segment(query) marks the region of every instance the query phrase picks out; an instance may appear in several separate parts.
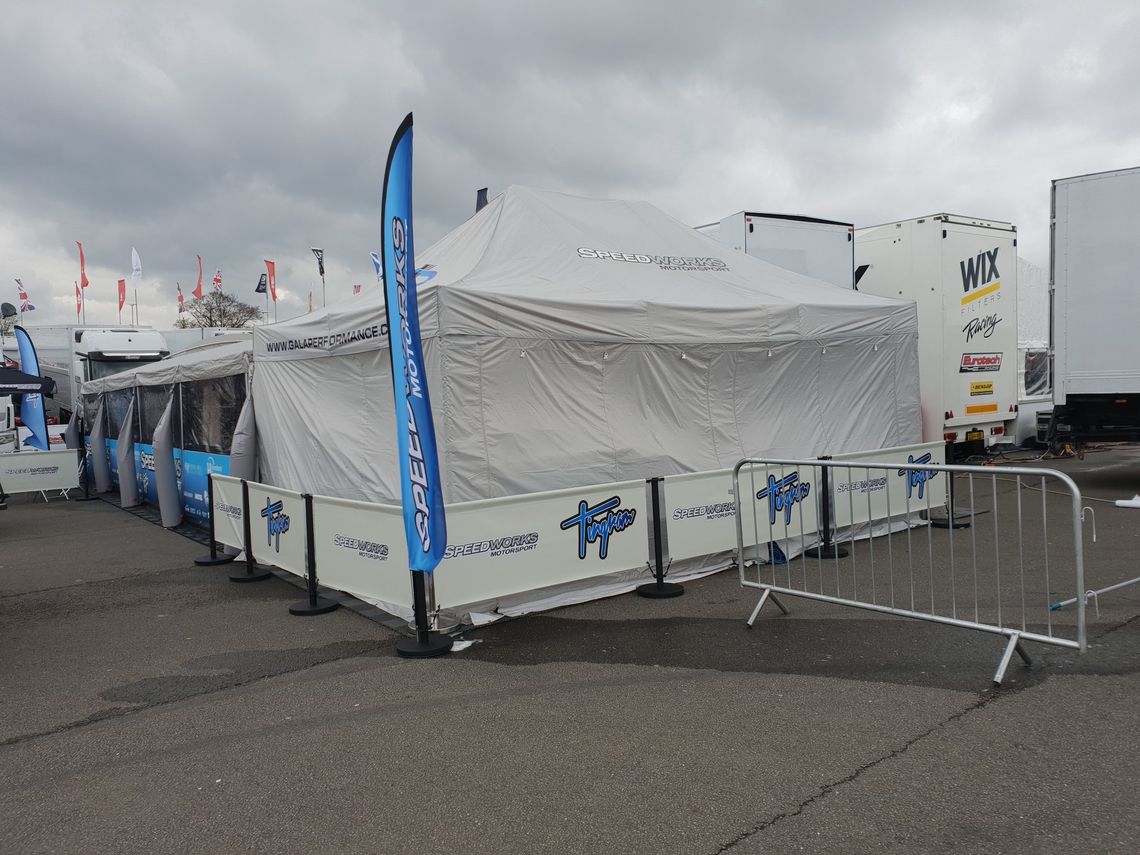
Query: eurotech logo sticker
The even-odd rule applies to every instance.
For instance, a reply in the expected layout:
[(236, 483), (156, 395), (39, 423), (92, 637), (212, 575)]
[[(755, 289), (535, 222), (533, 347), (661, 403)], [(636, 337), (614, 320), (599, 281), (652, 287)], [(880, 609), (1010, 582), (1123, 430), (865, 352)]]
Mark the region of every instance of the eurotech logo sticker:
[(290, 516), (283, 511), (283, 504), (282, 500), (273, 501), (267, 497), (266, 502), (266, 507), (260, 511), (260, 516), (266, 519), (267, 529), (267, 545), (274, 545), (275, 552), (279, 552), (281, 535), (289, 530), (290, 524)]
[(778, 513), (783, 515), (785, 528), (790, 525), (794, 506), (806, 500), (810, 493), (811, 485), (808, 481), (801, 481), (799, 472), (795, 471), (781, 479), (769, 474), (767, 486), (756, 492), (756, 499), (768, 499), (769, 521), (771, 525), (776, 525)]
[(1000, 371), (1003, 353), (962, 353), (959, 373), (993, 372)]
[(599, 546), (598, 557), (603, 560), (607, 557), (610, 536), (632, 527), (636, 518), (636, 510), (620, 508), (621, 501), (619, 496), (615, 495), (591, 507), (586, 500), (579, 500), (579, 508), (577, 513), (561, 521), (560, 526), (561, 530), (578, 529), (578, 558), (584, 560), (587, 556), (588, 545), (597, 542)]

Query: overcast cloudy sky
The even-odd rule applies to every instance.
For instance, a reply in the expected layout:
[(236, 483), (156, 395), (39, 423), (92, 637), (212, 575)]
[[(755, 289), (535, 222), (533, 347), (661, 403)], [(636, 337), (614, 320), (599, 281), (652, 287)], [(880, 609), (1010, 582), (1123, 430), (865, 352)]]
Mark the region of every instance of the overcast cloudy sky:
[(0, 298), (15, 300), (14, 276), (22, 278), (36, 306), (35, 322), (74, 322), (79, 239), (89, 263), (88, 324), (116, 320), (116, 279), (129, 276), (131, 246), (142, 256), (141, 322), (168, 327), (176, 318), (175, 281), (193, 289), (201, 253), (208, 278), (221, 266), (226, 289), (250, 301), (265, 257), (277, 259), (281, 318), (303, 312), (310, 286), (321, 295), (310, 245), (326, 248), (329, 301), (349, 296), (353, 282), (375, 281), (368, 252), (378, 248), (381, 175), (392, 134), (409, 109), (416, 113), (416, 240), (421, 251), (471, 214), (476, 188), (523, 184), (585, 195), (648, 200), (682, 221), (697, 225), (745, 208), (807, 214), (867, 225), (945, 210), (1017, 223), (1022, 256), (1047, 266), (1049, 185), (1054, 177), (1140, 165), (1140, 3), (917, 2), (570, 2), (168, 2), (119, 0), (112, 2), (5, 3), (0, 39), (0, 275)]

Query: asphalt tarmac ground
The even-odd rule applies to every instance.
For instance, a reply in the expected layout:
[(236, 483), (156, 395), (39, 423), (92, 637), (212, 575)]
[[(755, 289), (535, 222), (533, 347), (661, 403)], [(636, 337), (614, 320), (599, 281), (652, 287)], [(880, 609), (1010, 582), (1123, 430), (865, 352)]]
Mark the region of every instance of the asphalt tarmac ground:
[[(280, 578), (244, 586), (228, 582), (229, 567), (193, 567), (203, 546), (104, 502), (42, 504), (14, 498), (0, 524), (0, 852), (606, 852), (652, 853), (867, 852), (1134, 852), (1140, 842), (1140, 585), (1107, 595), (1089, 614), (1089, 653), (1029, 645), (1034, 667), (1013, 663), (1000, 690), (989, 685), (1003, 645), (999, 637), (801, 600), (789, 601), (790, 615), (766, 609), (751, 630), (743, 625), (757, 598), (731, 571), (686, 584), (685, 596), (663, 602), (623, 596), (496, 624), (465, 634), (475, 645), (440, 660), (410, 662), (394, 656), (395, 631), (346, 609), (311, 619), (287, 614), (303, 592)], [(1087, 588), (1140, 576), (1140, 511), (1115, 508), (1110, 501), (1140, 492), (1140, 450), (1128, 447), (1043, 464), (1072, 474), (1096, 514), (1097, 542), (1086, 541)], [(997, 541), (1002, 575), (991, 588), (1016, 610), (1022, 593), (1008, 515), (1016, 485), (1002, 484), (996, 516), (978, 500), (978, 536)], [(919, 600), (933, 595), (940, 607), (963, 571), (938, 560)], [(842, 584), (869, 584), (867, 544), (856, 544), (856, 555), (840, 565)], [(1030, 603), (1065, 593), (1062, 573), (1046, 589), (1031, 576), (1025, 588)], [(1050, 549), (1062, 555), (1067, 535), (1051, 526)], [(777, 571), (818, 574), (811, 560)], [(1069, 631), (1070, 613), (1057, 613), (1058, 631)]]

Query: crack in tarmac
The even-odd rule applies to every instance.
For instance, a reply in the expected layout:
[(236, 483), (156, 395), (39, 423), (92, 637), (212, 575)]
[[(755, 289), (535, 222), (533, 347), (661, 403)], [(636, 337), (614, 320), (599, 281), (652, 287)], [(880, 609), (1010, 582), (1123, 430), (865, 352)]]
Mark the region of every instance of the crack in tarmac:
[[(843, 786), (857, 780), (865, 773), (884, 763), (902, 756), (920, 741), (994, 702), (1013, 697), (1032, 687), (1031, 685), (1019, 685), (1003, 691), (993, 689), (973, 703), (906, 741), (899, 747), (857, 768), (848, 775), (825, 784), (791, 810), (778, 813), (742, 832), (713, 851), (710, 855), (721, 855), (731, 851), (740, 844), (783, 821), (798, 816), (814, 804), (824, 799)], [(1100, 640), (1117, 631), (1140, 621), (1140, 614), (1104, 630), (1094, 640)], [(1041, 654), (1041, 662), (1063, 651), (1057, 650)]]

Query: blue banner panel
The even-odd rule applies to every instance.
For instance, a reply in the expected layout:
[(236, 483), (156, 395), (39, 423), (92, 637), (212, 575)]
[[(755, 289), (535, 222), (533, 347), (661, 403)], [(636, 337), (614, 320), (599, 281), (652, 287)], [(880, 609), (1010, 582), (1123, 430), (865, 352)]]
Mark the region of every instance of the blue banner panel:
[(209, 514), (208, 483), (208, 473), (229, 474), (229, 455), (174, 449), (176, 468), (180, 473), (180, 481), (183, 507), (188, 520), (203, 525), (208, 524)]

